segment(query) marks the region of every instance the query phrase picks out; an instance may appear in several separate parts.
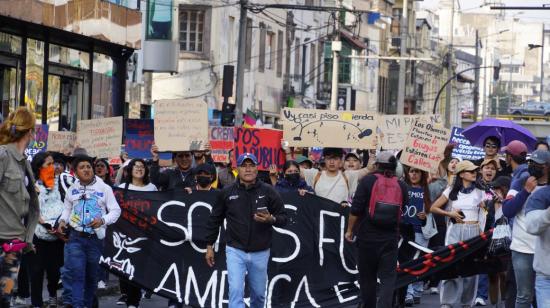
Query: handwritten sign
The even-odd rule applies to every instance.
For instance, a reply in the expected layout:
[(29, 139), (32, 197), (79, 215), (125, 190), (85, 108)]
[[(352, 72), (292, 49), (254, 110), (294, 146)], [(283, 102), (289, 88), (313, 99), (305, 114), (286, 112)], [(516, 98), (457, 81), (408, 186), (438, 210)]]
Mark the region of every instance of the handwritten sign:
[(450, 130), (421, 120), (415, 120), (407, 137), (400, 160), (403, 164), (429, 172), (436, 171), (440, 163), (444, 157), (444, 150), (449, 141), (450, 135)]
[(37, 153), (46, 151), (47, 147), (48, 137), (48, 125), (43, 124), (41, 125), (35, 125), (35, 140), (29, 144), (29, 145), (25, 150), (25, 154), (30, 162)]
[(230, 151), (235, 147), (234, 127), (228, 127), (214, 126), (210, 128), (209, 139), (211, 147), (211, 151), (212, 159), (216, 162), (225, 163), (229, 162)]
[(380, 115), (378, 123), (378, 132), (382, 149), (388, 150), (401, 150), (407, 137), (412, 125), (415, 120), (419, 120), (439, 126), (443, 126), (443, 119), (438, 115)]
[[(148, 159), (152, 158), (151, 151), (152, 144), (154, 143), (154, 121), (151, 119), (125, 119), (125, 150), (130, 158), (137, 158)], [(171, 153), (160, 153), (160, 160), (171, 160)]]
[(234, 164), (236, 163), (236, 159), (239, 155), (247, 152), (255, 155), (258, 160), (258, 170), (269, 170), (270, 165), (274, 164), (278, 166), (278, 168), (282, 168), (285, 162), (285, 154), (281, 147), (281, 141), (283, 134), (283, 132), (279, 130), (235, 127), (235, 137)]
[(456, 144), (455, 148), (453, 150), (453, 157), (459, 157), (466, 160), (475, 160), (480, 159), (485, 157), (485, 154), (482, 148), (475, 146), (471, 145), (470, 141), (465, 138), (462, 134), (464, 129), (457, 127), (453, 127), (450, 142)]
[(308, 109), (284, 108), (282, 112), (282, 117), (284, 132), (284, 139), (289, 142), (289, 146), (308, 147), (332, 147), (347, 148), (372, 149), (376, 148), (377, 140), (376, 129), (378, 120), (378, 115), (374, 113), (345, 111), (335, 111)]
[(70, 152), (74, 149), (76, 142), (76, 133), (69, 131), (51, 131), (48, 135), (47, 147), (48, 151), (58, 152), (63, 153)]
[(161, 151), (180, 151), (199, 150), (203, 149), (208, 139), (208, 111), (207, 104), (201, 101), (171, 100), (160, 100), (155, 103), (154, 132), (155, 142)]
[(120, 155), (123, 130), (123, 117), (113, 117), (111, 118), (103, 118), (88, 120), (82, 120), (77, 122), (77, 142), (79, 146), (87, 150), (88, 154), (99, 158), (108, 158)]

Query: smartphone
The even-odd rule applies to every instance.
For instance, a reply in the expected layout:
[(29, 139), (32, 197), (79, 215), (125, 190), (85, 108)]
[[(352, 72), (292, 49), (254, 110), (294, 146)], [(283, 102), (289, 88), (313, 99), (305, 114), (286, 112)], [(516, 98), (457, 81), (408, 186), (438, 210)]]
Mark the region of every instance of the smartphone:
[[(461, 215), (462, 219), (466, 218), (465, 217), (464, 213), (462, 213), (464, 212), (460, 210), (458, 213)], [(451, 222), (454, 224), (456, 224), (456, 220), (453, 218), (451, 218)]]
[(260, 207), (256, 209), (256, 214), (260, 213), (264, 213), (269, 214), (269, 212), (267, 208), (268, 207)]

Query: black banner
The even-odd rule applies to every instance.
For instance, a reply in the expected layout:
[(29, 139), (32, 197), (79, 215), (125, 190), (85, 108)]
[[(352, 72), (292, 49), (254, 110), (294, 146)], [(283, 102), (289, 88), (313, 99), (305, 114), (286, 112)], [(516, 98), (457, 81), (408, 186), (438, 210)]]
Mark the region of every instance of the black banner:
[[(175, 299), (187, 305), (199, 307), (227, 307), (228, 291), (223, 228), (215, 247), (216, 253), (216, 267), (208, 267), (204, 258), (206, 244), (204, 239), (206, 223), (218, 192), (194, 192), (190, 194), (183, 192), (141, 192), (116, 189), (115, 194), (122, 209), (122, 215), (116, 224), (108, 228), (104, 254), (100, 262), (112, 272), (120, 276), (130, 279), (133, 283), (162, 296)], [(275, 229), (268, 272), (268, 280), (266, 300), (268, 307), (339, 307), (356, 304), (359, 300), (359, 287), (356, 266), (356, 247), (343, 239), (349, 210), (329, 200), (312, 195), (300, 196), (294, 192), (282, 195), (289, 218), (288, 226)], [(402, 264), (398, 268), (397, 288), (433, 275), (445, 279), (487, 272), (487, 260), (483, 261), (479, 255), (487, 245), (491, 232), (467, 241), (452, 245)], [(401, 249), (411, 248), (404, 245)]]
[[(199, 307), (227, 307), (228, 299), (227, 275), (223, 231), (215, 246), (216, 254), (216, 266), (209, 269), (204, 258), (206, 244), (204, 240), (205, 228), (217, 192), (198, 192), (188, 193), (123, 191), (116, 189), (115, 194), (123, 211), (121, 218), (116, 224), (108, 228), (104, 254), (101, 259), (102, 264), (118, 275), (129, 278), (132, 282), (165, 297), (173, 298), (185, 304)], [(355, 245), (345, 242), (344, 235), (348, 210), (331, 201), (311, 195), (282, 194), (290, 221), (285, 228), (275, 228), (269, 268), (266, 301), (268, 307), (340, 307), (357, 303), (359, 296), (355, 262)]]

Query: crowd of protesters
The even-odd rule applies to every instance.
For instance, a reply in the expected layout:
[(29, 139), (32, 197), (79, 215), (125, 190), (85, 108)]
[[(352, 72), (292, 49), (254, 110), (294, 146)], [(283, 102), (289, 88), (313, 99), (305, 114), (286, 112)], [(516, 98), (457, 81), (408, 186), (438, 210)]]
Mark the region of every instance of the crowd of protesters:
[[(363, 307), (397, 307), (419, 305), (424, 294), (439, 294), (441, 307), (471, 307), (504, 302), (506, 307), (540, 307), (550, 307), (550, 263), (546, 260), (550, 250), (550, 190), (548, 186), (550, 155), (547, 143), (540, 142), (532, 153), (523, 142), (515, 140), (503, 145), (497, 136), (487, 137), (482, 145), (486, 156), (474, 162), (452, 156), (452, 144), (447, 147), (444, 161), (431, 173), (399, 163), (399, 152), (324, 148), (320, 161), (311, 160), (306, 149), (284, 148), (287, 160), (280, 171), (273, 165), (269, 171), (258, 171), (258, 159), (253, 154), (245, 153), (224, 163), (213, 162), (208, 144), (205, 150), (172, 152), (172, 167), (161, 167), (158, 148), (153, 144), (150, 159), (130, 158), (124, 152), (121, 156), (122, 164), (116, 168), (105, 159), (90, 157), (85, 149), (77, 148), (70, 154), (43, 152), (36, 154), (30, 163), (24, 153), (34, 137), (35, 116), (25, 108), (19, 108), (10, 114), (0, 128), (0, 286), (2, 308), (22, 304), (34, 307), (97, 307), (96, 289), (106, 287), (109, 273), (99, 266), (106, 228), (118, 220), (121, 210), (113, 193), (113, 188), (151, 192), (156, 191), (181, 190), (191, 194), (201, 191), (220, 190), (206, 229), (207, 249), (205, 260), (212, 267), (216, 261), (212, 244), (216, 241), (221, 224), (227, 220), (226, 249), (230, 307), (244, 307), (244, 281), (246, 273), (251, 294), (250, 307), (264, 307), (272, 226), (285, 226), (287, 219), (280, 193), (313, 194), (333, 201), (340, 207), (351, 207), (345, 238), (358, 246), (357, 262)], [(479, 236), (497, 225), (510, 226), (511, 244), (498, 256), (499, 264), (487, 274), (440, 281), (433, 279), (416, 282), (401, 290), (394, 291), (397, 264), (416, 258), (421, 253)], [(116, 304), (137, 307), (147, 293), (125, 279), (119, 279), (121, 296)], [(170, 299), (168, 307), (182, 307), (180, 303)], [(256, 235), (253, 242), (246, 240), (251, 229)], [(251, 206), (256, 210), (252, 218), (246, 214)], [(48, 299), (42, 298), (45, 278)]]

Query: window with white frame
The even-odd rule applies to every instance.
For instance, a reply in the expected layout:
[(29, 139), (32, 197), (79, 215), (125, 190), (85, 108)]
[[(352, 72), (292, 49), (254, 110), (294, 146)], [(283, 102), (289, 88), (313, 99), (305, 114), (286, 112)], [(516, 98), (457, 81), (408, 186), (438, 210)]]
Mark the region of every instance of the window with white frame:
[(206, 11), (203, 9), (196, 9), (180, 7), (179, 16), (179, 28), (180, 34), (179, 36), (180, 50), (188, 52), (203, 52), (204, 42), (203, 43), (204, 35), (204, 28)]

